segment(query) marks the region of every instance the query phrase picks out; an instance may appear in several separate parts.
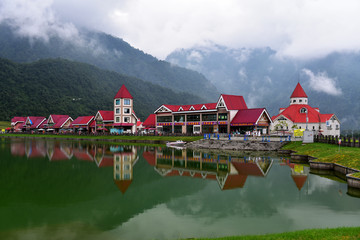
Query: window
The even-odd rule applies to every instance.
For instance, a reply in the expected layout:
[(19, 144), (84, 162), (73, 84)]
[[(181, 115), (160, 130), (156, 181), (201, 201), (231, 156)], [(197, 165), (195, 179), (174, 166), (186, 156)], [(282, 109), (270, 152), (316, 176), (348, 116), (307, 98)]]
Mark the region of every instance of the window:
[(130, 175), (131, 174), (127, 173), (125, 174), (124, 175), (124, 180), (129, 180), (130, 179)]
[(130, 117), (124, 117), (124, 122), (126, 123), (130, 123)]
[(125, 164), (124, 166), (124, 170), (130, 170), (130, 164)]
[(313, 126), (313, 130), (315, 130), (315, 126)]
[(130, 108), (124, 108), (124, 114), (130, 114)]
[(202, 116), (202, 120), (205, 121), (217, 121), (216, 118), (216, 114), (203, 114)]
[(115, 114), (119, 114), (120, 112), (120, 108), (116, 108), (115, 112), (117, 113)]
[(221, 121), (227, 120), (227, 113), (220, 113), (222, 114), (218, 114), (218, 120)]
[(307, 111), (307, 109), (305, 108), (301, 108), (300, 111), (300, 113), (306, 113)]
[(130, 105), (130, 99), (124, 99), (124, 105)]
[(120, 105), (120, 99), (116, 99), (115, 101), (115, 105)]
[(297, 101), (294, 99), (293, 102), (294, 103)]
[(187, 115), (187, 121), (191, 122), (194, 121), (192, 122), (200, 121), (200, 115)]
[(118, 123), (120, 122), (120, 117), (116, 117), (115, 122)]
[(174, 115), (174, 122), (184, 122), (185, 118), (185, 115)]
[(172, 122), (172, 116), (157, 116), (157, 122)]
[(299, 101), (301, 104), (302, 100), (302, 99), (300, 99)]

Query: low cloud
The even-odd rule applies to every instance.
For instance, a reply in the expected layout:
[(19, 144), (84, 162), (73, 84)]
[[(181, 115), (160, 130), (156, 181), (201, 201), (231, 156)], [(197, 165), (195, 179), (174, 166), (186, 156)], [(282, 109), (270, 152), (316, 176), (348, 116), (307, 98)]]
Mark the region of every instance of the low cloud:
[(336, 78), (330, 78), (327, 74), (326, 72), (319, 72), (315, 75), (311, 70), (307, 69), (302, 69), (302, 73), (303, 72), (308, 76), (309, 80), (309, 86), (314, 90), (318, 92), (322, 92), (326, 93), (330, 95), (338, 96), (342, 94), (342, 90), (338, 87), (336, 85)]

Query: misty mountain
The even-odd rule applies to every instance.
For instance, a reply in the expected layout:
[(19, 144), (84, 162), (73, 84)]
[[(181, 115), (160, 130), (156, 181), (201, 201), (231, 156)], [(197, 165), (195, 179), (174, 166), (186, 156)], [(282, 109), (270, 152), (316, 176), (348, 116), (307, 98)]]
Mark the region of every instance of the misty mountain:
[(170, 88), (177, 92), (187, 92), (199, 95), (208, 100), (216, 100), (219, 94), (214, 86), (201, 74), (195, 71), (172, 65), (164, 61), (160, 61), (154, 57), (134, 48), (123, 40), (104, 33), (91, 31), (83, 29), (71, 36), (60, 36), (57, 34), (49, 34), (49, 37), (44, 39), (36, 38), (31, 38), (23, 36), (13, 28), (3, 22), (0, 26), (0, 57), (12, 60), (20, 63), (36, 61), (40, 59), (57, 58), (61, 58), (91, 64), (104, 69), (135, 77), (159, 85), (163, 87)]
[(319, 107), (322, 113), (335, 113), (339, 118), (342, 124), (342, 129), (359, 129), (360, 105), (355, 103), (360, 101), (360, 88), (359, 84), (360, 76), (360, 52), (333, 53), (325, 57), (311, 60), (302, 60), (277, 56), (277, 52), (269, 48), (250, 48), (233, 49), (222, 46), (211, 44), (211, 45), (178, 50), (170, 54), (166, 60), (177, 65), (198, 71), (203, 74), (223, 93), (244, 95), (246, 101), (250, 107), (266, 107), (272, 115), (277, 114), (280, 107), (287, 107), (289, 103), (289, 98), (299, 80), (309, 98), (309, 104), (314, 107)]
[(98, 110), (113, 110), (113, 99), (116, 93), (124, 83), (134, 98), (134, 109), (137, 115), (143, 122), (150, 113), (151, 113), (162, 104), (166, 103), (173, 104), (190, 104), (196, 102), (203, 102), (204, 100), (197, 96), (192, 95), (188, 93), (178, 93), (171, 90), (136, 78), (97, 68), (92, 65), (61, 59), (40, 60), (32, 63), (17, 63), (4, 59), (0, 59), (0, 120), (8, 121), (14, 116), (43, 116), (47, 117), (51, 114), (68, 114), (74, 118), (80, 115), (95, 115)]

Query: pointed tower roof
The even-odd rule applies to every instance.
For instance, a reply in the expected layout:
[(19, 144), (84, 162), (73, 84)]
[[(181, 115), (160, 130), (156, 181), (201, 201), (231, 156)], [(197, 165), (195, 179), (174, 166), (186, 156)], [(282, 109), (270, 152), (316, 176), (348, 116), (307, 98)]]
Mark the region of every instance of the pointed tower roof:
[(298, 83), (295, 88), (290, 98), (308, 98), (308, 97), (300, 84), (301, 83)]
[(115, 96), (114, 99), (119, 98), (128, 98), (133, 99), (133, 97), (132, 96), (128, 90), (125, 86), (126, 85), (122, 85), (121, 87)]

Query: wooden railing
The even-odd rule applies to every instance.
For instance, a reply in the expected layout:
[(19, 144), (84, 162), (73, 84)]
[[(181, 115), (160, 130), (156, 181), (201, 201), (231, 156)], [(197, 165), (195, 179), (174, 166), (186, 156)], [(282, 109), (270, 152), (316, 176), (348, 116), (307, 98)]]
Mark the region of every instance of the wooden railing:
[(326, 136), (315, 136), (314, 138), (314, 142), (316, 142), (332, 144), (338, 145), (339, 144), (339, 140), (341, 139), (341, 146), (354, 147), (360, 147), (360, 140), (359, 138), (351, 137), (342, 137)]

